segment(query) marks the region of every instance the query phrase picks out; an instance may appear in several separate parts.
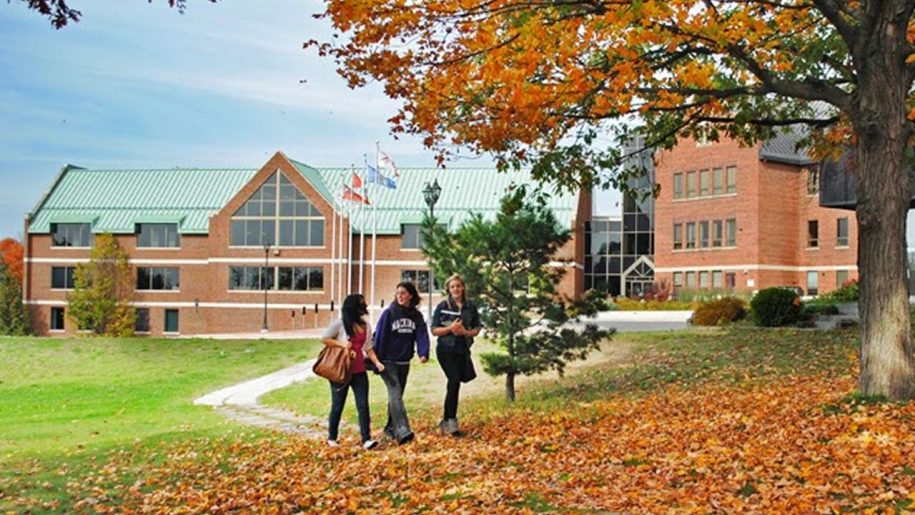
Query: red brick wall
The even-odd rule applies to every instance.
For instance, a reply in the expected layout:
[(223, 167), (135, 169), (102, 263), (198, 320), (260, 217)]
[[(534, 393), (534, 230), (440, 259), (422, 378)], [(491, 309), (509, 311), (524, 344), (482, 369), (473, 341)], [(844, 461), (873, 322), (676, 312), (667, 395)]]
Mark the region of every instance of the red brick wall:
[[(656, 179), (662, 187), (656, 203), (655, 258), (657, 279), (672, 279), (674, 271), (728, 271), (736, 274), (736, 290), (751, 291), (777, 285), (798, 285), (806, 289), (807, 270), (816, 270), (819, 275), (819, 293), (836, 288), (836, 270), (849, 270), (849, 278), (857, 277), (855, 266), (857, 233), (853, 212), (819, 207), (817, 195), (807, 195), (807, 171), (797, 166), (759, 160), (758, 147), (745, 148), (730, 140), (699, 147), (693, 140), (683, 140), (674, 150), (659, 153), (656, 162)], [(729, 166), (737, 166), (737, 195), (683, 200), (673, 200), (673, 177), (675, 173)], [(673, 224), (683, 222), (685, 239), (685, 222), (698, 222), (704, 220), (724, 220), (736, 216), (738, 228), (736, 248), (681, 250), (673, 250)], [(849, 218), (849, 247), (836, 249), (836, 220), (843, 217)], [(819, 220), (820, 246), (815, 250), (807, 250), (807, 220)]]
[[(317, 248), (271, 248), (268, 257), (269, 265), (307, 266), (323, 268), (324, 286), (322, 291), (292, 292), (270, 290), (267, 294), (267, 324), (272, 331), (322, 327), (339, 316), (339, 301), (344, 296), (337, 288), (340, 267), (335, 268), (331, 284), (331, 263), (333, 236), (333, 207), (311, 186), (281, 153), (269, 160), (245, 186), (217, 213), (210, 218), (208, 235), (182, 235), (179, 249), (137, 249), (135, 234), (115, 234), (118, 244), (127, 251), (133, 266), (167, 266), (180, 268), (180, 289), (173, 291), (137, 291), (134, 300), (137, 306), (149, 309), (151, 335), (163, 334), (166, 309), (179, 309), (179, 333), (186, 334), (257, 332), (262, 328), (264, 313), (264, 291), (229, 291), (229, 267), (234, 266), (264, 266), (264, 251), (261, 247), (249, 248), (230, 247), (230, 219), (239, 207), (278, 169), (283, 171), (325, 218), (324, 246)], [(27, 233), (27, 295), (34, 331), (39, 334), (48, 334), (50, 310), (52, 306), (66, 306), (67, 291), (50, 289), (52, 266), (75, 266), (77, 260), (88, 260), (89, 249), (52, 248), (50, 235)], [(379, 235), (377, 242), (374, 306), (376, 313), (380, 306), (391, 302), (395, 285), (401, 281), (401, 270), (427, 270), (425, 256), (418, 250), (401, 249), (401, 235)], [(352, 291), (362, 290), (371, 303), (371, 260), (372, 240), (366, 235), (363, 273), (364, 287), (359, 289), (359, 236), (354, 234), (352, 249)], [(559, 253), (583, 263), (583, 223), (590, 214), (590, 197), (580, 200), (573, 238)], [(583, 283), (581, 268), (571, 266), (561, 286), (563, 294), (580, 295)], [(427, 313), (428, 294), (423, 294), (421, 309)], [(345, 275), (342, 285), (343, 292), (350, 292)], [(68, 320), (64, 334), (74, 334)], [(349, 229), (344, 221), (342, 232), (347, 235)], [(344, 240), (344, 260), (349, 247)], [(339, 219), (337, 225), (337, 238), (341, 231)], [(441, 299), (434, 294), (433, 305)], [(303, 305), (307, 310), (303, 319)], [(313, 310), (318, 303), (318, 314)]]

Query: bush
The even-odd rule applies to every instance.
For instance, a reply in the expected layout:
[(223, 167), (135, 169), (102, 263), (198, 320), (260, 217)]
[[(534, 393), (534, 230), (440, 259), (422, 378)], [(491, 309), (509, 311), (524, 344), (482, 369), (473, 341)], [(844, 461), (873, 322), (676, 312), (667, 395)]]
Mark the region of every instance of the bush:
[(785, 288), (776, 287), (760, 290), (751, 301), (751, 312), (754, 325), (769, 327), (781, 326), (794, 324), (799, 320), (802, 308), (800, 297), (795, 293)]
[(744, 318), (747, 313), (745, 304), (742, 300), (732, 297), (726, 297), (721, 299), (705, 302), (699, 305), (692, 317), (692, 324), (705, 326), (724, 325)]
[(617, 297), (613, 301), (620, 310), (629, 311), (686, 311), (695, 309), (695, 305), (688, 303), (670, 300), (663, 301), (653, 300), (641, 300), (622, 297)]
[(828, 299), (818, 298), (807, 302), (803, 306), (803, 312), (812, 315), (835, 315), (839, 314), (839, 309), (835, 302)]
[(849, 280), (845, 281), (841, 287), (824, 295), (824, 298), (837, 302), (856, 302), (859, 298), (858, 280), (854, 279)]

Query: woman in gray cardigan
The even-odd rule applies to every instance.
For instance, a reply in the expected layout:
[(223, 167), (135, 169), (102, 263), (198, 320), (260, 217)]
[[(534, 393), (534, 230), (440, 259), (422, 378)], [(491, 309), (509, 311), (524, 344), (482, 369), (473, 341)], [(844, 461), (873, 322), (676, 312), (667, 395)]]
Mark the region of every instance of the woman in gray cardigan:
[(348, 384), (338, 384), (330, 382), (332, 403), (328, 421), (328, 446), (338, 447), (338, 432), (341, 417), (349, 388), (353, 390), (356, 404), (363, 447), (368, 450), (377, 446), (377, 441), (371, 439), (370, 426), (370, 417), (368, 401), (369, 383), (365, 366), (364, 357), (368, 357), (379, 371), (384, 371), (384, 366), (378, 359), (372, 347), (372, 328), (364, 318), (367, 314), (367, 307), (363, 294), (350, 294), (344, 301), (341, 310), (341, 319), (334, 321), (322, 335), (322, 343), (327, 346), (337, 346), (350, 350), (355, 356), (352, 366), (352, 378)]

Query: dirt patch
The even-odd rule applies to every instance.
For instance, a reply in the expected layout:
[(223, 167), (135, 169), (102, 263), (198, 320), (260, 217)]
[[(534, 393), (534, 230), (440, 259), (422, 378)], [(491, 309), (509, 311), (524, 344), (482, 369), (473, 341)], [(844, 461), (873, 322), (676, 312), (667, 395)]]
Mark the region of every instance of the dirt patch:
[[(586, 360), (572, 362), (566, 365), (565, 375), (570, 376), (592, 368), (611, 366), (623, 366), (633, 362), (635, 344), (617, 339), (602, 341), (599, 350), (591, 353)], [(461, 386), (461, 398), (484, 396), (504, 393), (504, 376), (492, 377), (485, 373), (479, 357), (480, 352), (490, 352), (494, 347), (488, 346), (478, 352), (475, 346), (473, 358), (478, 377), (471, 382)], [(444, 393), (442, 384), (429, 387), (419, 387), (408, 391), (411, 397), (418, 398), (424, 403), (430, 403), (434, 405), (441, 402)], [(516, 390), (522, 390), (535, 384), (557, 380), (558, 376), (554, 371), (536, 376), (520, 376), (515, 379)]]

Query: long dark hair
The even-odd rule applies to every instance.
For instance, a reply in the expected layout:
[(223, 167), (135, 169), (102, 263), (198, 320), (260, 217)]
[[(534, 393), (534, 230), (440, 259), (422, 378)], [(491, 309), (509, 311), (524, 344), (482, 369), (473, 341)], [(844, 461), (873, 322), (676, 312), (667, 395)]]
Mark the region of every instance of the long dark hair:
[(395, 289), (401, 287), (405, 289), (411, 296), (409, 308), (415, 309), (420, 303), (421, 299), (417, 290), (414, 284), (409, 281), (404, 281), (406, 282), (401, 282), (396, 285)]
[(344, 300), (341, 310), (343, 323), (346, 334), (350, 337), (354, 336), (356, 325), (364, 329), (367, 327), (366, 322), (363, 318), (368, 312), (363, 294), (350, 294)]

